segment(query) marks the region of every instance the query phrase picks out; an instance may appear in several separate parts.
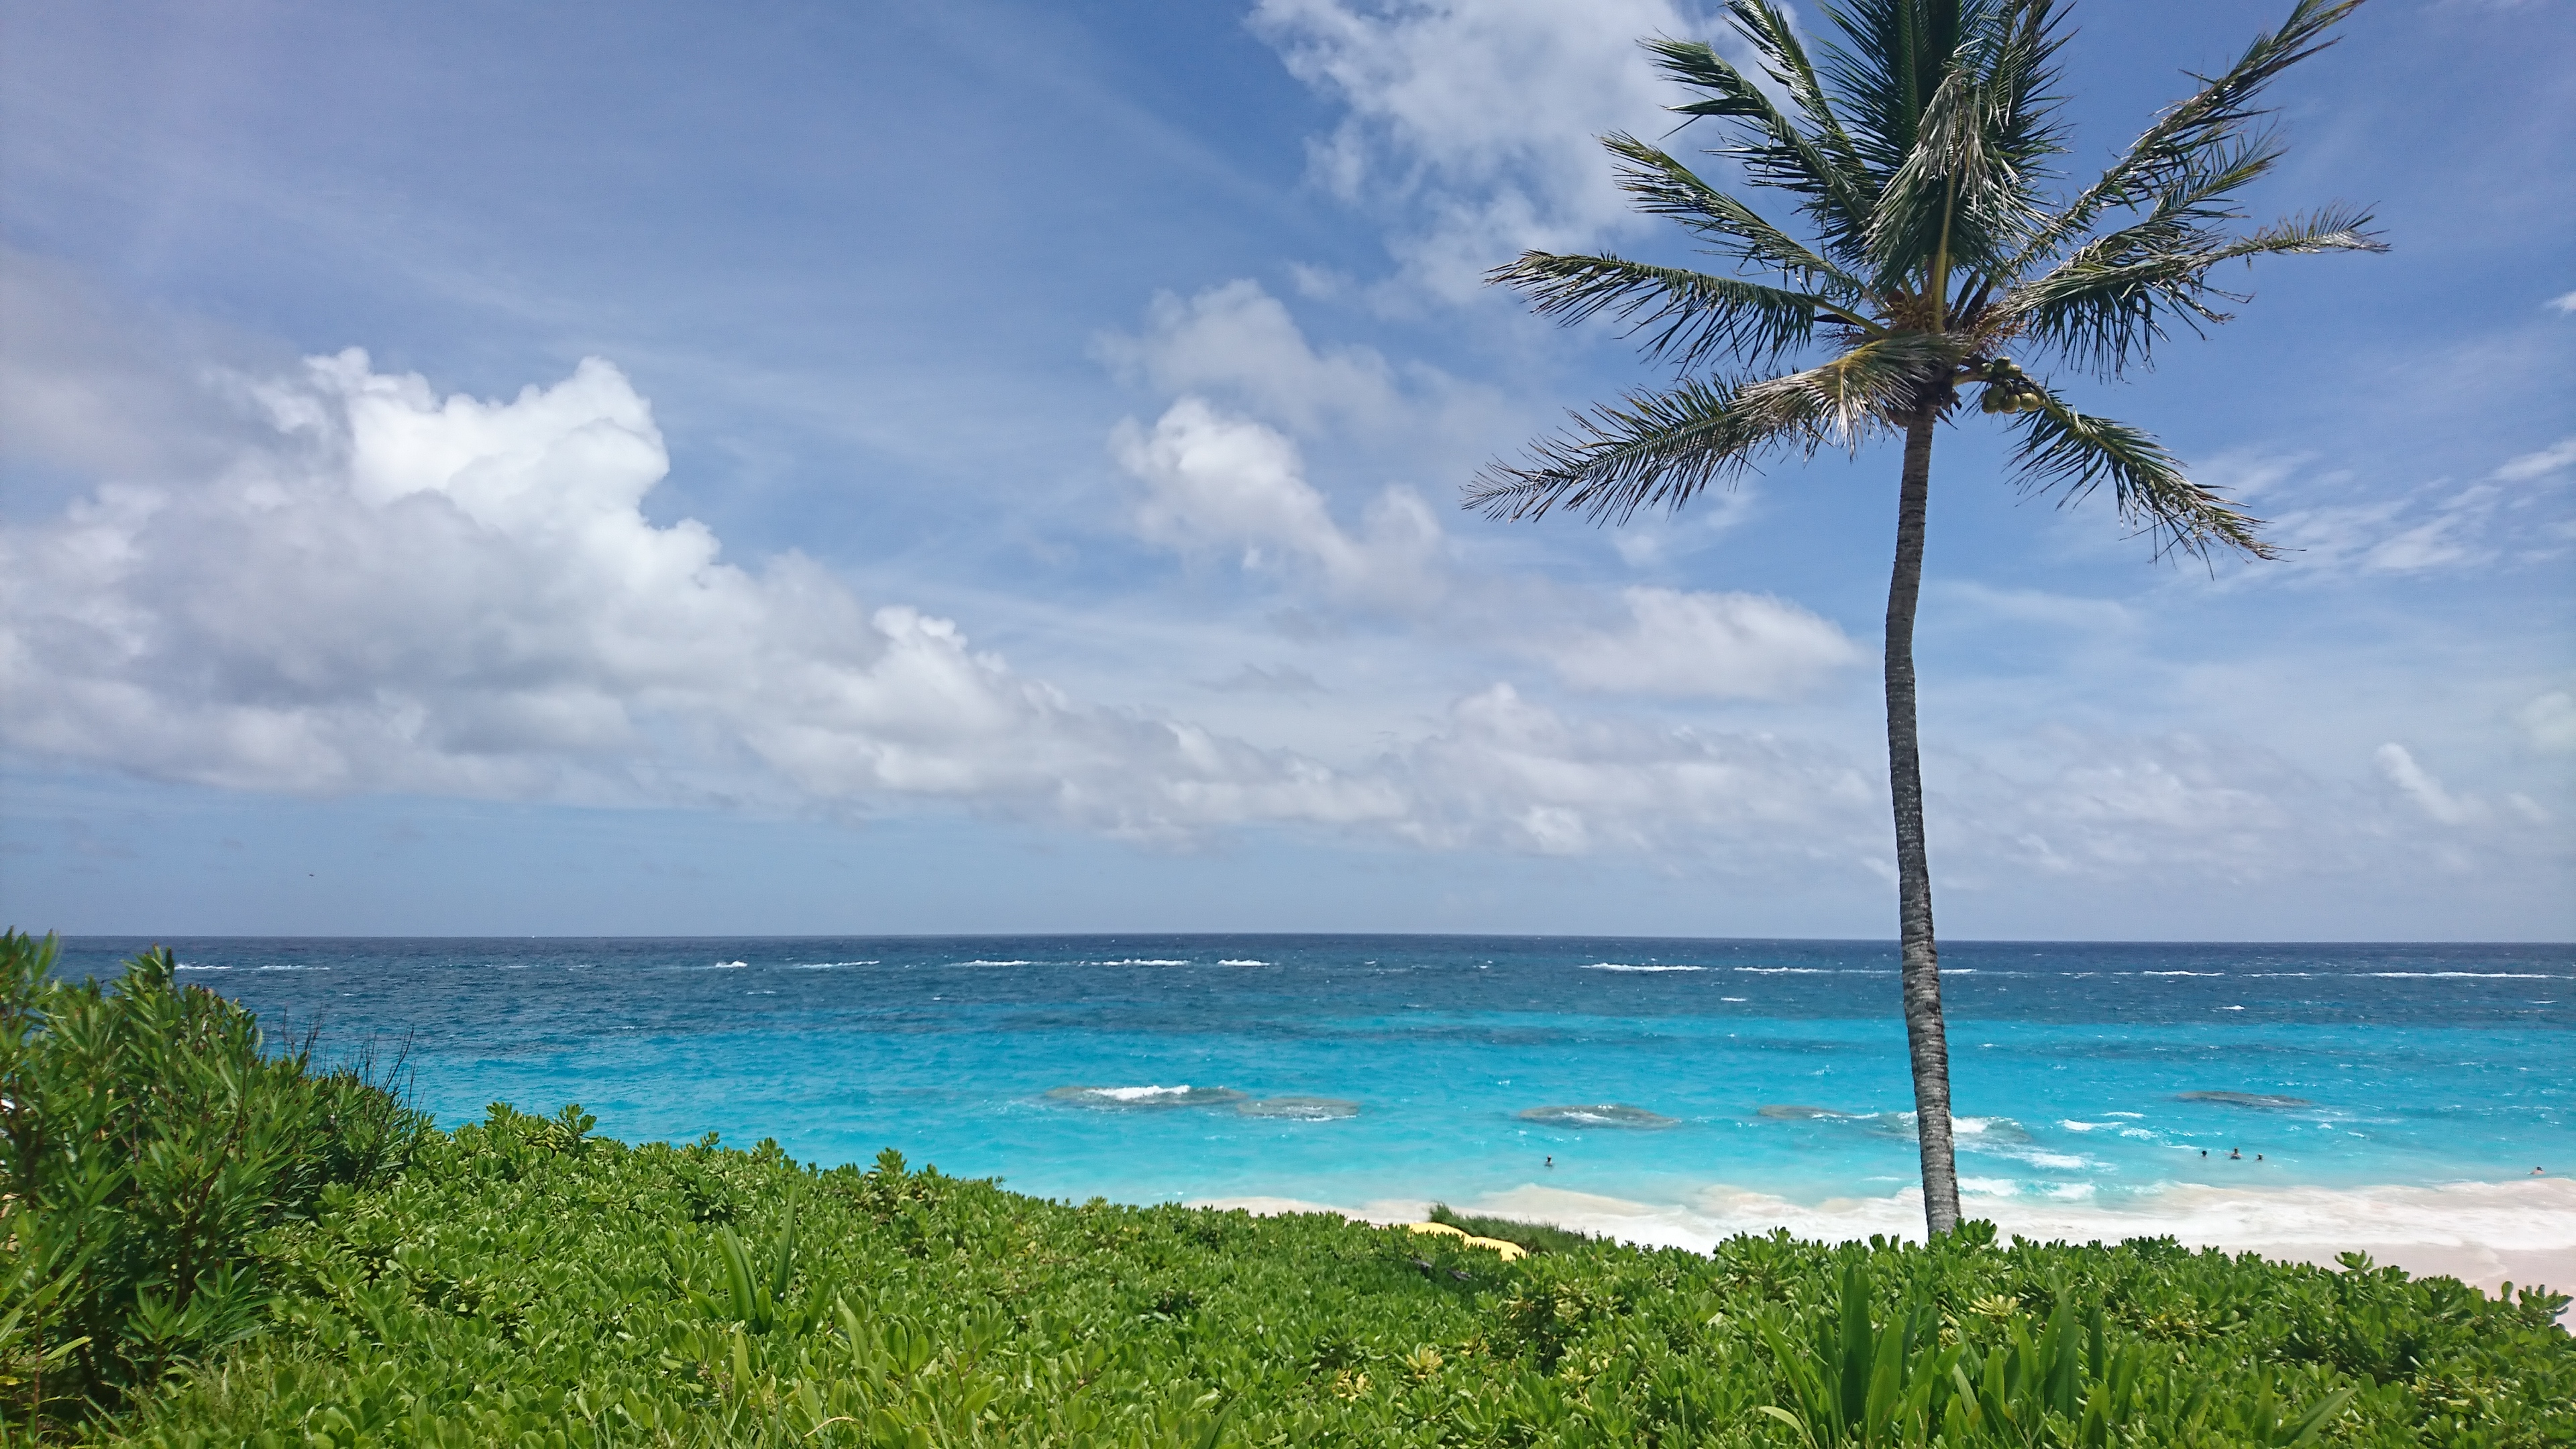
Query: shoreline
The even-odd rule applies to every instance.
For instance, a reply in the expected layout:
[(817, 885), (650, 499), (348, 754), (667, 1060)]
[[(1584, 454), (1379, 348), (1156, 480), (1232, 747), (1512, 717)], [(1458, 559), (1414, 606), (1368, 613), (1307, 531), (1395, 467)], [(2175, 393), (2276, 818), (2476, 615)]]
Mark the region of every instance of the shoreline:
[[(2357, 1251), (2416, 1276), (2453, 1276), (2491, 1296), (2505, 1283), (2576, 1293), (2576, 1178), (2546, 1177), (2420, 1186), (2238, 1188), (2180, 1185), (2114, 1208), (1969, 1193), (1962, 1198), (1966, 1216), (1992, 1220), (2003, 1233), (2043, 1241), (2115, 1243), (2133, 1237), (2172, 1236), (2188, 1245), (2334, 1268), (2339, 1253)], [(1924, 1237), (1919, 1188), (1883, 1197), (1842, 1197), (1807, 1206), (1755, 1189), (1712, 1183), (1677, 1203), (1638, 1202), (1531, 1183), (1464, 1201), (1441, 1200), (1460, 1211), (1541, 1222), (1639, 1245), (1704, 1250), (1721, 1238), (1784, 1228), (1803, 1240), (1848, 1241), (1879, 1234), (1919, 1241)], [(1283, 1195), (1196, 1199), (1192, 1205), (1267, 1213), (1321, 1211), (1383, 1224), (1420, 1220), (1432, 1199), (1387, 1198), (1354, 1205), (1323, 1204)], [(2576, 1330), (2576, 1304), (2559, 1319)]]

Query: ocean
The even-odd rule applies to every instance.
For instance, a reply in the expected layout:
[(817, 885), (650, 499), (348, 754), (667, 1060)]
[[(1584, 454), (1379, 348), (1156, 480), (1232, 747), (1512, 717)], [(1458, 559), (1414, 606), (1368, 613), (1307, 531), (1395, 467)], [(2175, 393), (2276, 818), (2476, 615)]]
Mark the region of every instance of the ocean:
[[(496, 1100), (539, 1114), (578, 1101), (619, 1139), (777, 1141), (803, 1161), (864, 1163), (889, 1146), (914, 1162), (1053, 1198), (1331, 1205), (1401, 1215), (1430, 1200), (1519, 1209), (1668, 1241), (1779, 1222), (1813, 1234), (1917, 1224), (1915, 1152), (1892, 943), (1777, 940), (1191, 935), (949, 938), (563, 939), (171, 939), (185, 978), (242, 1001), (278, 1040), (319, 1027), (324, 1054), (406, 1045), (415, 1100), (447, 1126), (478, 1118)], [(2334, 1219), (2406, 1190), (2576, 1174), (2576, 946), (2226, 945), (1954, 942), (1943, 947), (1960, 1170), (1972, 1214), (2062, 1222), (2260, 1201)], [(64, 943), (67, 971), (106, 971), (142, 941), (83, 937)], [(2478, 1205), (2457, 1197), (2401, 1203), (2415, 1234)], [(2490, 1201), (2511, 1219), (2540, 1198)]]

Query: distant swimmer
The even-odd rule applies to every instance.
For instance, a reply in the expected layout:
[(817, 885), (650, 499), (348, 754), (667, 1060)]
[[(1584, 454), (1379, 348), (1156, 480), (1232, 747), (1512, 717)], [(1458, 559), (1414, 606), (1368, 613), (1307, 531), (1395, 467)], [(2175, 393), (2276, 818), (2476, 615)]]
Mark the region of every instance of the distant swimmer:
[(2263, 1154), (2258, 1152), (2255, 1160), (2259, 1162), (2264, 1160)]
[(2241, 1149), (2231, 1149), (2230, 1160), (2242, 1160)]
[(1553, 1159), (1552, 1154), (1546, 1156), (1544, 1164), (1547, 1168), (1553, 1168)]
[(2201, 1158), (2206, 1159), (2209, 1154), (2207, 1149), (2201, 1149), (2199, 1154)]
[(2536, 1166), (2532, 1170), (2532, 1175), (2544, 1175), (2544, 1169), (2540, 1167)]

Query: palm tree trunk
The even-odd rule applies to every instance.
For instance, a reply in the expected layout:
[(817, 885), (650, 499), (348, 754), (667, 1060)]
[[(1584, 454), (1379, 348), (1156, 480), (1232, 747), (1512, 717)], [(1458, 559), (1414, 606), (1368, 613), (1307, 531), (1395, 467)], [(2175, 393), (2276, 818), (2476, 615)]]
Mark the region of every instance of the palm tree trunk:
[(1922, 810), (1913, 639), (1921, 576), (1934, 420), (1927, 415), (1907, 425), (1901, 481), (1897, 545), (1886, 616), (1885, 685), (1890, 774), (1899, 879), (1902, 966), (1901, 991), (1916, 1104), (1927, 1229), (1934, 1238), (1953, 1230), (1959, 1218), (1947, 1057)]

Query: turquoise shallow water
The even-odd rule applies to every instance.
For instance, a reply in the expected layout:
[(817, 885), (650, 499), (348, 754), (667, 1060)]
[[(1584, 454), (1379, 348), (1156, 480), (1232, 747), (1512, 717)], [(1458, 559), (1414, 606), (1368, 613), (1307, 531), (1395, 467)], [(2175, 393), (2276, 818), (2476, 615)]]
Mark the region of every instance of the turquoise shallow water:
[[(1468, 1201), (1528, 1183), (1655, 1203), (1719, 1182), (1801, 1201), (1890, 1194), (1916, 1182), (1893, 947), (1886, 943), (1529, 938), (1185, 936), (719, 940), (172, 940), (189, 978), (241, 1000), (285, 1032), (319, 1021), (329, 1044), (408, 1038), (418, 1101), (452, 1125), (497, 1099), (540, 1112), (577, 1099), (624, 1139), (775, 1138), (801, 1159), (863, 1162), (882, 1149), (1042, 1195), (1144, 1200), (1273, 1195), (1344, 1204), (1408, 1195)], [(1943, 949), (1963, 1178), (1992, 1192), (2113, 1204), (2177, 1184), (2270, 1187), (2437, 1183), (2576, 1171), (2576, 947), (1948, 943)], [(1631, 1105), (1670, 1125), (1624, 1126), (1524, 1119), (1534, 1108)], [(65, 943), (69, 970), (104, 970), (143, 942), (88, 937)], [(2263, 1106), (2190, 1093), (2296, 1099)]]

